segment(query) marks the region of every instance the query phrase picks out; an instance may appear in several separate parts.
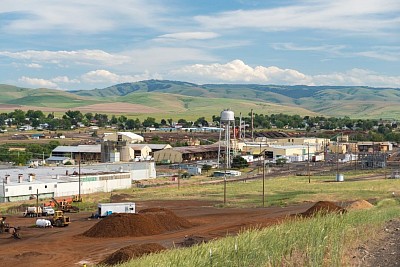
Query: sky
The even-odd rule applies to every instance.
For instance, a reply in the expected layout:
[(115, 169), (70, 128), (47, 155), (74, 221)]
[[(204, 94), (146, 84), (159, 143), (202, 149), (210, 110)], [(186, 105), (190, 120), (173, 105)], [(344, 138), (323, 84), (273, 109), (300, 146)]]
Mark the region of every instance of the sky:
[(267, 1), (245, 0), (127, 0), (2, 0), (0, 7), (0, 83), (32, 88), (47, 88), (65, 90), (104, 88), (115, 84), (152, 79), (176, 80), (200, 84), (215, 83), (232, 83), (294, 85), (331, 85), (389, 87), (400, 88), (400, 0), (271, 0)]

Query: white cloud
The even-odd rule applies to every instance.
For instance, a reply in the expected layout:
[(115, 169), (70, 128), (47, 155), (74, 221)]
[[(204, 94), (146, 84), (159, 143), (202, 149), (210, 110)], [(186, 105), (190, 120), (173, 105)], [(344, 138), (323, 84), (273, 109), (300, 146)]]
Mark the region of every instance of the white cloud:
[(266, 67), (260, 66), (252, 67), (239, 60), (234, 60), (225, 64), (219, 64), (217, 63), (208, 65), (198, 64), (185, 67), (171, 72), (171, 74), (180, 77), (190, 77), (195, 81), (208, 82), (212, 81), (217, 82), (260, 83), (281, 84), (307, 84), (311, 83), (310, 78), (303, 74), (295, 70), (289, 69), (282, 69), (274, 66)]
[(129, 57), (121, 55), (114, 55), (101, 50), (86, 50), (68, 51), (50, 51), (46, 50), (42, 51), (36, 50), (29, 50), (17, 52), (0, 51), (0, 56), (8, 57), (13, 59), (26, 60), (47, 63), (58, 64), (68, 62), (72, 62), (76, 64), (91, 64), (98, 65), (96, 64), (111, 65), (109, 66), (123, 64), (128, 62), (131, 60)]
[(359, 69), (353, 69), (347, 72), (340, 72), (327, 74), (313, 75), (307, 75), (292, 69), (284, 69), (274, 66), (265, 67), (261, 66), (252, 67), (239, 60), (235, 60), (224, 64), (220, 64), (216, 63), (207, 65), (199, 64), (188, 66), (175, 70), (170, 73), (174, 78), (199, 83), (258, 83), (262, 84), (311, 85), (333, 85), (354, 86), (359, 85), (383, 87), (400, 87), (400, 76), (394, 76), (382, 75), (378, 73), (367, 70)]
[(359, 56), (361, 56), (376, 59), (387, 61), (399, 61), (400, 59), (400, 51), (396, 52), (398, 53), (391, 52), (381, 51), (377, 50), (379, 51), (366, 51), (355, 53)]
[(181, 32), (177, 33), (165, 34), (158, 37), (159, 39), (170, 40), (201, 40), (217, 38), (219, 35), (219, 34), (212, 32)]
[(71, 79), (66, 76), (57, 76), (59, 77), (52, 78), (51, 81), (57, 83), (76, 84), (81, 82), (80, 81), (76, 79)]
[(327, 52), (336, 53), (345, 48), (345, 46), (343, 45), (330, 45), (310, 46), (302, 46), (296, 45), (292, 43), (273, 43), (275, 44), (271, 44), (271, 47), (276, 50), (280, 50), (299, 51), (320, 51)]
[(297, 1), (295, 5), (266, 9), (248, 10), (238, 10), (219, 13), (214, 15), (198, 16), (195, 19), (204, 27), (208, 29), (223, 29), (254, 28), (267, 31), (287, 30), (298, 29), (310, 29), (333, 30), (356, 32), (380, 33), (384, 30), (392, 31), (398, 29), (399, 23), (400, 2), (396, 0), (338, 0), (334, 1), (320, 0), (304, 0)]
[(23, 75), (20, 79), (19, 77), (19, 82), (20, 82), (27, 85), (36, 87), (45, 88), (55, 89), (59, 89), (58, 85), (52, 81), (39, 78), (32, 78), (24, 76)]
[(162, 79), (160, 75), (155, 74), (151, 76), (148, 72), (138, 75), (119, 75), (106, 70), (94, 70), (96, 71), (91, 71), (82, 75), (81, 79), (85, 82), (90, 83), (104, 83), (108, 84), (110, 83), (117, 84), (115, 83), (133, 82), (150, 79)]
[(340, 72), (329, 74), (317, 75), (313, 76), (313, 80), (316, 85), (361, 85), (368, 86), (385, 87), (389, 87), (400, 88), (400, 76), (394, 76), (382, 75), (378, 73), (369, 70), (359, 69), (356, 68), (346, 72)]
[(42, 65), (35, 63), (31, 63), (29, 64), (25, 64), (26, 67), (35, 69), (39, 69), (43, 67)]
[(97, 33), (114, 30), (120, 27), (127, 27), (131, 28), (142, 27), (148, 27), (155, 28), (161, 24), (164, 19), (164, 15), (169, 13), (169, 8), (159, 4), (155, 1), (139, 0), (116, 0), (110, 1), (106, 0), (88, 1), (83, 2), (79, 0), (59, 1), (61, 0), (43, 0), (39, 1), (29, 0), (2, 0), (2, 4), (0, 7), (0, 13), (14, 14), (13, 18), (8, 20), (4, 25), (0, 25), (1, 30), (11, 33), (27, 33), (29, 34), (46, 31), (65, 31), (69, 33)]

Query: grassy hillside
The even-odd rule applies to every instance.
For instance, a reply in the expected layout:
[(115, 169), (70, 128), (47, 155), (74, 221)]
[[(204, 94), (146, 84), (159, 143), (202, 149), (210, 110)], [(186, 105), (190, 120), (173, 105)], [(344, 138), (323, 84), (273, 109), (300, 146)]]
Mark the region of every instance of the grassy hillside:
[(97, 99), (84, 97), (80, 96), (67, 92), (58, 90), (48, 89), (29, 89), (14, 87), (0, 86), (0, 103), (17, 105), (21, 105), (41, 107), (66, 108), (71, 108), (93, 104), (99, 103), (104, 102)]
[[(397, 102), (400, 102), (400, 88), (377, 88), (358, 86), (307, 86), (301, 85), (291, 86), (241, 84), (212, 84), (198, 85), (186, 82), (161, 80), (149, 80), (139, 82), (118, 84), (104, 89), (84, 90), (66, 92), (58, 90), (44, 89), (28, 89), (5, 85), (0, 85), (0, 104), (7, 104), (65, 109), (74, 108), (78, 109), (91, 104), (121, 102), (137, 104), (162, 110), (160, 114), (148, 114), (155, 118), (176, 117), (191, 119), (202, 116), (209, 117), (217, 115), (225, 108), (230, 108), (237, 113), (248, 114), (252, 108), (257, 113), (269, 114), (274, 113), (281, 113), (307, 115), (344, 116), (349, 116), (353, 118), (391, 118), (396, 119), (400, 113)], [(142, 117), (147, 115), (133, 110), (129, 115)]]
[(254, 112), (263, 114), (278, 113), (310, 115), (316, 115), (316, 114), (300, 107), (285, 106), (277, 104), (264, 102), (244, 100), (225, 98), (210, 98), (186, 96), (175, 94), (166, 94), (155, 92), (146, 93), (140, 92), (136, 92), (122, 97), (116, 98), (116, 101), (138, 104), (154, 107), (164, 111), (158, 114), (131, 114), (139, 117), (140, 118), (145, 118), (149, 116), (155, 117), (156, 119), (167, 118), (179, 118), (196, 119), (203, 116), (210, 119), (214, 115), (219, 115), (222, 110), (229, 108), (235, 111), (238, 116), (241, 111), (246, 117), (252, 108)]
[[(99, 89), (87, 91), (76, 91), (72, 93), (84, 96), (94, 96), (92, 97), (106, 96), (110, 99), (120, 99), (120, 97), (126, 97), (124, 101), (137, 101), (146, 100), (142, 97), (135, 100), (136, 93), (157, 93), (199, 97), (207, 99), (202, 102), (210, 103), (211, 107), (217, 101), (225, 101), (221, 99), (235, 99), (243, 101), (247, 100), (258, 103), (258, 105), (269, 105), (273, 103), (287, 106), (289, 111), (283, 113), (291, 113), (295, 107), (301, 108), (300, 114), (304, 114), (303, 110), (308, 110), (312, 113), (317, 113), (329, 116), (349, 116), (355, 118), (396, 118), (400, 111), (396, 104), (400, 99), (400, 88), (376, 88), (361, 86), (305, 86), (301, 85), (293, 86), (264, 85), (244, 84), (212, 84), (198, 85), (190, 83), (175, 81), (166, 81), (150, 80), (133, 83), (127, 83), (113, 86), (103, 89)], [(153, 101), (153, 105), (159, 105), (168, 110), (176, 108), (178, 112), (180, 111), (181, 103), (158, 104)], [(201, 105), (193, 104), (191, 100), (182, 98), (186, 105), (192, 103), (191, 108), (198, 108), (201, 113)], [(236, 105), (241, 103), (236, 102), (232, 109), (238, 108)], [(242, 109), (249, 108), (245, 104)], [(246, 115), (249, 111), (250, 110), (246, 110)]]
[(7, 101), (13, 100), (24, 96), (25, 95), (27, 91), (32, 90), (30, 89), (22, 88), (8, 85), (0, 84), (0, 103), (7, 103)]

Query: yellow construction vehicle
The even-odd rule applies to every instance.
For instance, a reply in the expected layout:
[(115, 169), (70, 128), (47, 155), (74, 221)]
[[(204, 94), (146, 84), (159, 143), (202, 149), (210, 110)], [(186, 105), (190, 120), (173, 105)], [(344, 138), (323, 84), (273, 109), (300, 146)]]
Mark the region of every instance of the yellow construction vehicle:
[(62, 211), (65, 212), (79, 212), (79, 208), (75, 206), (72, 206), (71, 201), (72, 203), (72, 199), (70, 200), (64, 200), (58, 201), (54, 198), (52, 198), (52, 200), (54, 204), (57, 209)]
[(81, 196), (79, 195), (73, 195), (72, 201), (75, 202), (82, 202), (83, 200)]
[(64, 215), (63, 211), (59, 210), (57, 210), (54, 215), (52, 219), (51, 218), (51, 223), (53, 226), (60, 227), (65, 227), (69, 225), (70, 223), (70, 217)]
[(7, 217), (1, 217), (0, 220), (0, 233), (7, 232), (9, 232), (10, 226), (9, 224), (5, 222), (6, 218)]

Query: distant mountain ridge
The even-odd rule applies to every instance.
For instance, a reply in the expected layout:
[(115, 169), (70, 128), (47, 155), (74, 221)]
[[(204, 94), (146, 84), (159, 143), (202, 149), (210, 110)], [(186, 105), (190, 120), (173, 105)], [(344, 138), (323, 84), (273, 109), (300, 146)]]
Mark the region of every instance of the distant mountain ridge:
[(203, 112), (208, 109), (215, 110), (228, 106), (234, 109), (248, 110), (253, 108), (262, 112), (268, 112), (273, 111), (303, 114), (308, 113), (329, 116), (348, 116), (356, 118), (395, 118), (400, 116), (400, 109), (398, 105), (400, 98), (400, 88), (378, 88), (363, 86), (316, 86), (296, 85), (292, 86), (282, 85), (234, 84), (207, 84), (199, 85), (187, 82), (163, 80), (147, 80), (138, 82), (117, 84), (103, 89), (65, 91), (47, 89), (29, 89), (6, 85), (0, 85), (0, 103), (6, 104), (27, 105), (67, 108), (77, 108), (81, 106), (102, 103), (120, 102), (145, 105), (163, 110), (167, 113), (179, 112), (181, 114)]

